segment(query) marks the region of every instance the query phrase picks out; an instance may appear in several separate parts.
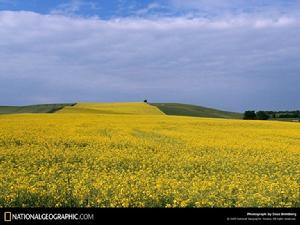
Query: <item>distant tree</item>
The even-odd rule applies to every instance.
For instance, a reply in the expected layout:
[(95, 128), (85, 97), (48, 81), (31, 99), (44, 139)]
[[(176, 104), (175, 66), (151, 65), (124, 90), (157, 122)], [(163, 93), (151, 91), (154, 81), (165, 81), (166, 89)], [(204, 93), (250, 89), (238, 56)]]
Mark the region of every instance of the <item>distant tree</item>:
[(256, 115), (255, 111), (245, 111), (244, 114), (243, 119), (246, 120), (255, 120), (256, 119)]
[(285, 114), (281, 114), (280, 113), (279, 118), (299, 118), (299, 115), (296, 113), (286, 113)]
[(257, 119), (260, 120), (268, 120), (270, 116), (265, 112), (263, 111), (258, 111), (256, 114)]
[(144, 103), (148, 103), (148, 100), (146, 99), (145, 98)]

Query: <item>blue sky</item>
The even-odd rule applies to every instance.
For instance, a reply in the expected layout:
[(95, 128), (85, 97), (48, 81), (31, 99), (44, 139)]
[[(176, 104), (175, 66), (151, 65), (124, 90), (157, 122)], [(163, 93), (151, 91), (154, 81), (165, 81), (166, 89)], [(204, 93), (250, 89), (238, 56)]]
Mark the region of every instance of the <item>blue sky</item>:
[(299, 5), (299, 0), (159, 0), (155, 1), (151, 0), (64, 0), (25, 0), (0, 0), (0, 10), (12, 10), (17, 11), (22, 10), (27, 11), (31, 11), (43, 14), (64, 14), (82, 16), (97, 16), (103, 19), (108, 19), (116, 17), (120, 17), (137, 16), (141, 17), (157, 15), (170, 16), (176, 16), (193, 14), (193, 15), (210, 17), (222, 15), (226, 13), (238, 14), (243, 13), (265, 13), (266, 11), (285, 14), (298, 9)]
[(0, 0), (0, 105), (16, 105), (57, 102), (96, 101), (140, 101), (146, 98), (153, 102), (177, 102), (190, 103), (236, 111), (251, 109), (279, 110), (284, 109), (300, 109), (299, 93), (300, 79), (300, 0), (176, 0), (154, 1), (121, 0), (113, 1), (102, 0), (96, 1), (70, 0), (66, 1), (52, 0)]
[[(141, 1), (137, 0), (131, 0), (127, 1), (121, 0), (112, 1), (104, 0), (85, 1), (79, 0), (69, 0), (65, 1), (59, 0), (44, 1), (36, 0), (30, 0), (26, 1), (22, 0), (3, 0), (0, 9), (3, 10), (22, 10), (31, 11), (44, 14), (68, 14), (84, 16), (97, 16), (103, 19), (108, 19), (114, 17), (122, 17), (127, 16), (134, 15), (136, 11), (147, 8), (150, 4), (157, 4), (152, 1), (148, 0)], [(165, 2), (161, 3), (165, 5)]]

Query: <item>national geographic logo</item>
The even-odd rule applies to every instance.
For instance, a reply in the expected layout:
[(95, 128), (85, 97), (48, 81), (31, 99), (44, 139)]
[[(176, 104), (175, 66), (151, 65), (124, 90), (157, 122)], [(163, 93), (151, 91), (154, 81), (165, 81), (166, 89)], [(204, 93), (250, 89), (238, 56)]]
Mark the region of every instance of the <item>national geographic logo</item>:
[(11, 222), (11, 218), (12, 216), (11, 212), (4, 212), (4, 222)]
[(76, 213), (20, 213), (4, 212), (3, 217), (4, 222), (21, 221), (66, 221), (89, 220), (93, 220), (95, 219), (94, 214), (86, 213), (80, 213), (82, 214)]

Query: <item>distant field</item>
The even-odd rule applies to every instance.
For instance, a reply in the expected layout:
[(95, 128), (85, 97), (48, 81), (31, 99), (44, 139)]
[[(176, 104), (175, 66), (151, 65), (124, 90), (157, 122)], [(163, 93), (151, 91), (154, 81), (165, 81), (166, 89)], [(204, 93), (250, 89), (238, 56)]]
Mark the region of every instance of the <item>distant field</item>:
[(199, 117), (215, 118), (238, 119), (242, 119), (242, 114), (238, 113), (223, 111), (215, 109), (192, 105), (173, 103), (154, 103), (148, 104), (140, 102), (134, 102), (132, 103), (80, 103), (58, 104), (44, 104), (40, 105), (20, 106), (0, 106), (0, 114), (7, 114), (30, 113), (80, 113), (103, 114), (111, 114), (146, 115), (161, 115), (165, 114), (170, 115), (186, 116)]
[[(266, 121), (254, 121), (215, 119), (159, 115), (160, 112), (147, 105), (140, 112), (140, 105), (133, 104), (131, 108), (124, 105), (119, 107), (91, 105), (87, 109), (85, 104), (77, 104), (71, 113), (63, 112), (51, 114), (30, 114), (0, 115), (0, 207), (299, 207), (300, 147), (300, 124)], [(89, 113), (94, 110), (98, 113)], [(73, 111), (77, 108), (79, 113)]]
[(243, 118), (241, 113), (230, 112), (218, 110), (216, 109), (208, 108), (200, 106), (186, 104), (170, 103), (151, 103), (151, 105), (158, 107), (161, 111), (168, 115), (175, 115), (188, 116), (199, 117), (218, 118), (235, 119), (239, 119)]
[(300, 122), (300, 119), (298, 118), (274, 118), (276, 119), (273, 118), (268, 120), (277, 121), (292, 122)]
[(65, 107), (59, 111), (57, 112), (60, 113), (81, 113), (102, 114), (118, 114), (139, 115), (163, 115), (164, 113), (157, 108), (157, 107), (149, 105), (150, 104), (135, 102), (137, 103), (79, 103), (74, 106), (69, 106)]
[(76, 105), (74, 104), (76, 103), (71, 103), (69, 104), (44, 104), (38, 105), (20, 106), (0, 106), (0, 114), (9, 114), (28, 113), (52, 113), (57, 111), (61, 109), (66, 106)]

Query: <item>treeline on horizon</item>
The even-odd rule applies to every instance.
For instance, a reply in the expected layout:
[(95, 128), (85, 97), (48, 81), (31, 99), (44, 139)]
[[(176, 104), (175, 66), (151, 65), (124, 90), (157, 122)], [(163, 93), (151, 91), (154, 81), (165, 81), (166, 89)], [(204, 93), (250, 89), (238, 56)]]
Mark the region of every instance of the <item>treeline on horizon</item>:
[(248, 120), (260, 120), (277, 119), (290, 119), (294, 118), (296, 119), (300, 119), (300, 110), (296, 110), (296, 111), (257, 111), (245, 111), (244, 114), (243, 119)]

